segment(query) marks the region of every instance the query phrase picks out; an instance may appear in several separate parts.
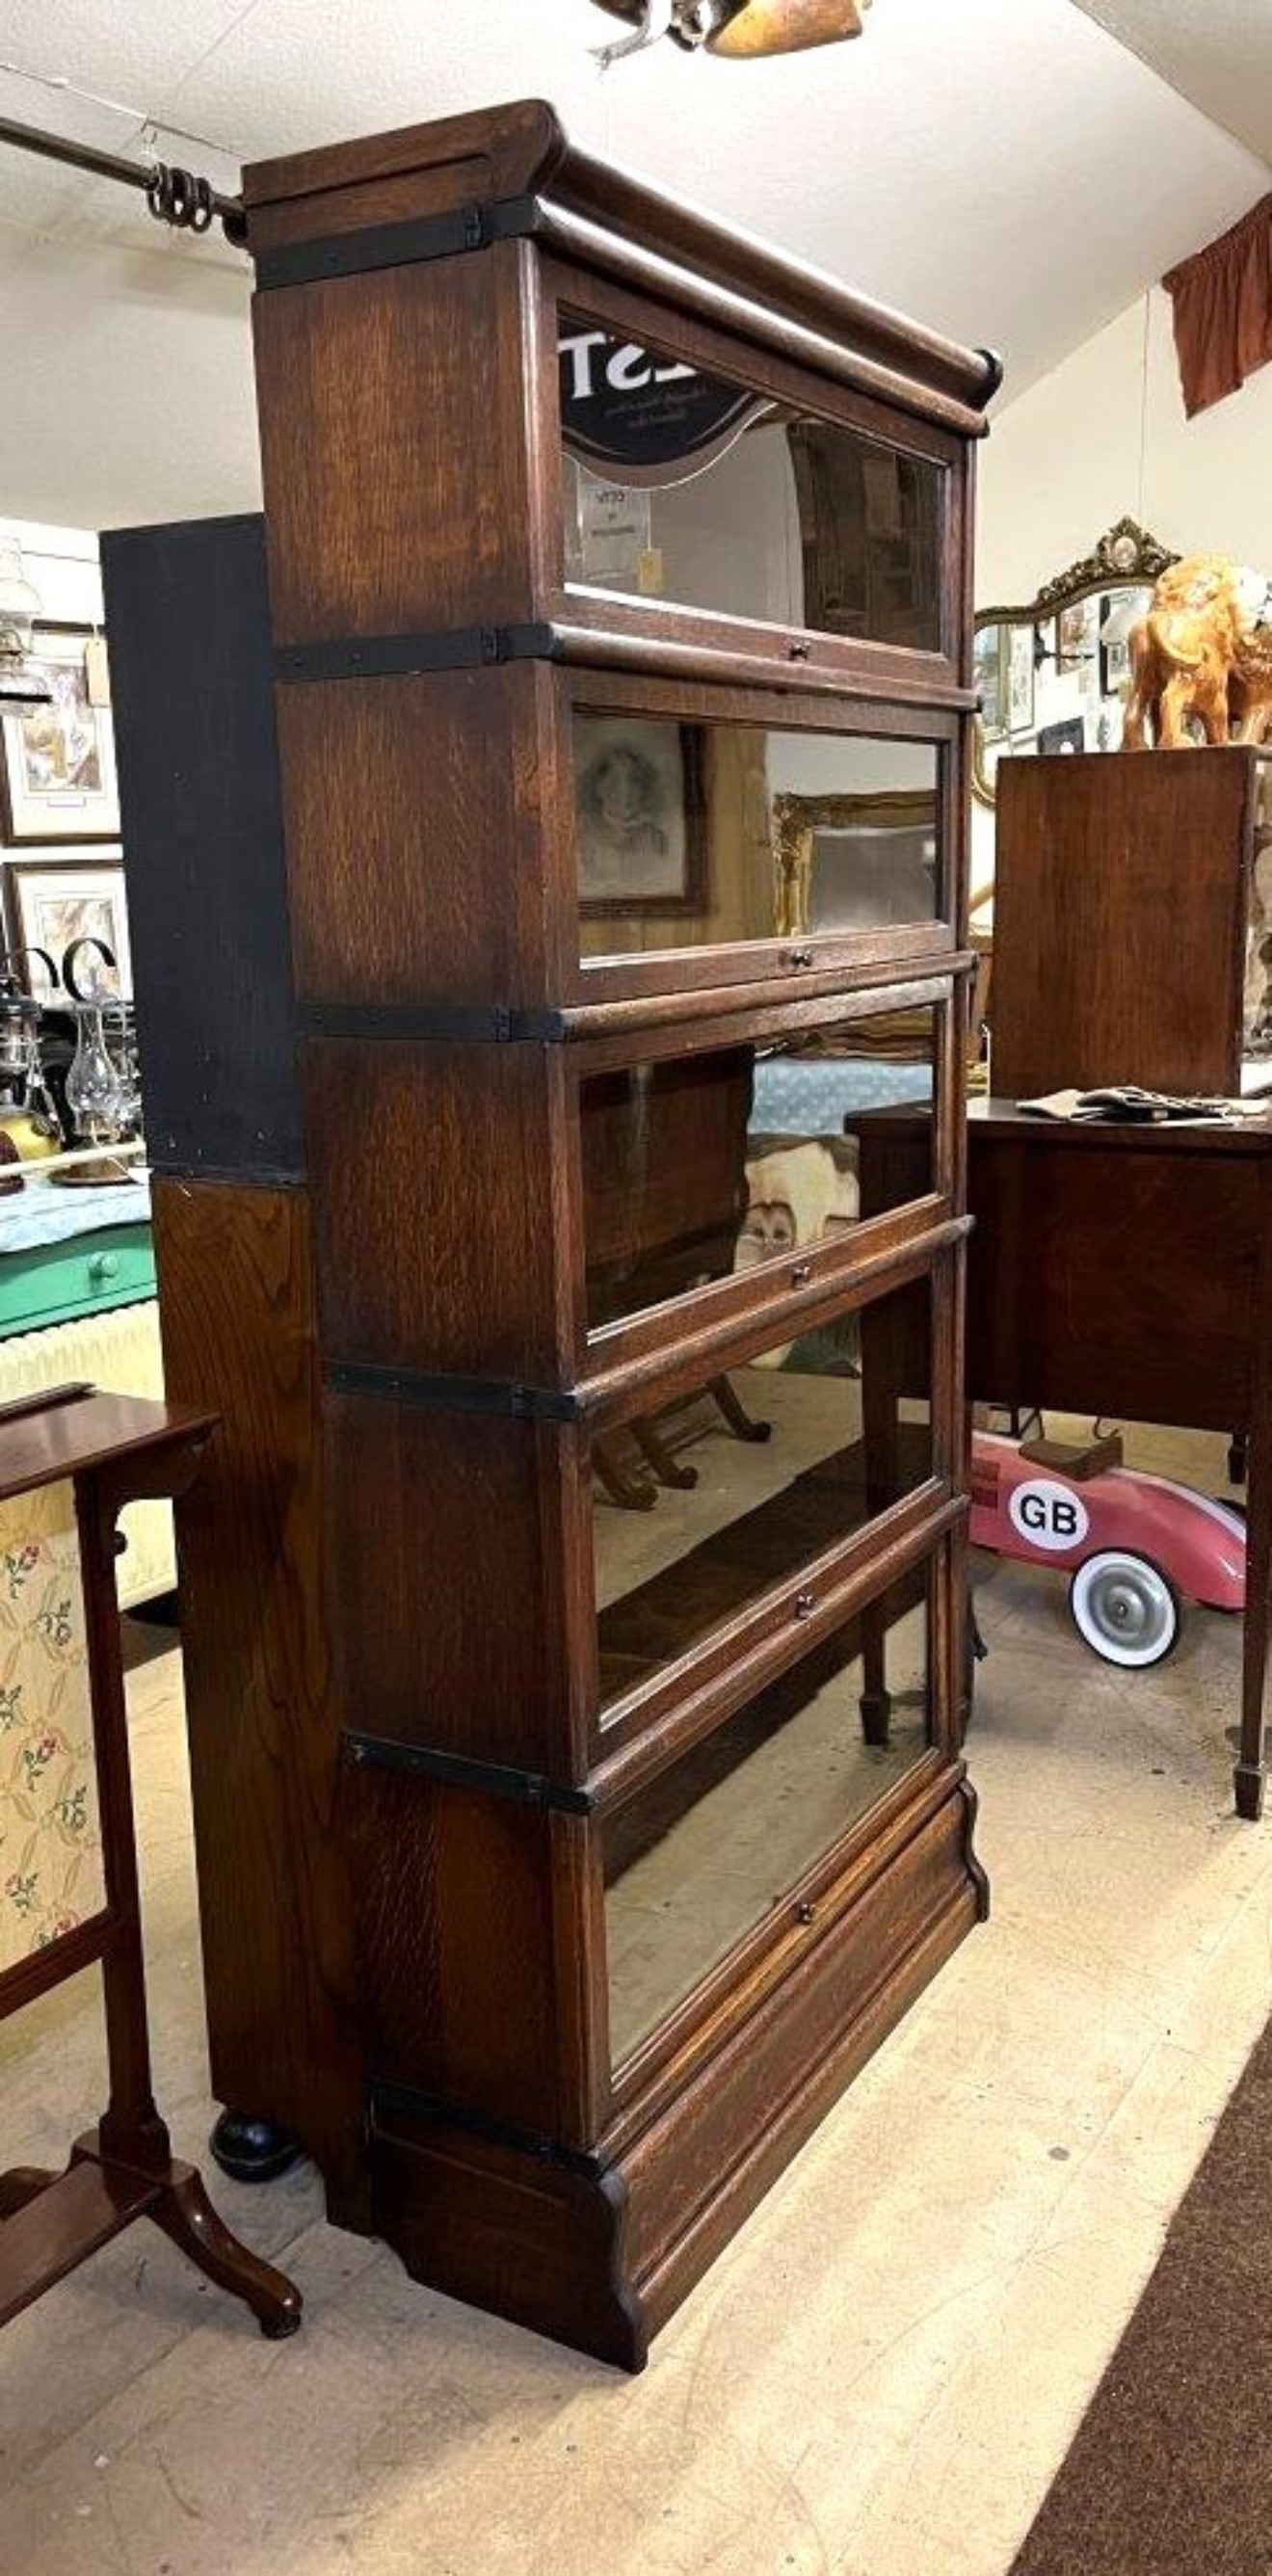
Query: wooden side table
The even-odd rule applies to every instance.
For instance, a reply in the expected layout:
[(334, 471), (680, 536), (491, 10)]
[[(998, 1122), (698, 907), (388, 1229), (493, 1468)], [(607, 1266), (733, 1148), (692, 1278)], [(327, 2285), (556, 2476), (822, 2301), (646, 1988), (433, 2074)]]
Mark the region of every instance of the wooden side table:
[[(1272, 1113), (1231, 1126), (1049, 1123), (993, 1098), (973, 1105), (967, 1122), (968, 1204), (975, 1221), (968, 1272), (966, 1381), (970, 1396), (1013, 1410), (1039, 1408), (1244, 1435), (1248, 1443), (1248, 1550), (1235, 1806), (1242, 1819), (1259, 1819), (1265, 1798), (1269, 1650), (1272, 1634)], [(862, 1215), (894, 1203), (928, 1166), (926, 1120), (909, 1109), (881, 1111), (860, 1122)], [(903, 1349), (889, 1365), (914, 1371), (918, 1355)]]
[(301, 2324), (301, 2295), (283, 2276), (243, 2246), (217, 2218), (196, 2169), (173, 2158), (168, 2133), (153, 2100), (128, 1741), (115, 1579), (117, 1514), (130, 1500), (175, 1497), (191, 1483), (216, 1422), (212, 1414), (84, 1389), (61, 1390), (0, 1412), (0, 1502), (65, 1481), (74, 1487), (104, 1872), (104, 1902), (76, 1927), (0, 1972), (0, 2019), (95, 1961), (101, 1962), (107, 2029), (110, 2101), (99, 2123), (76, 2141), (64, 2173), (16, 2167), (0, 2176), (0, 2325), (136, 2219), (149, 2216), (210, 2278), (249, 2304), (269, 2337), (287, 2336)]

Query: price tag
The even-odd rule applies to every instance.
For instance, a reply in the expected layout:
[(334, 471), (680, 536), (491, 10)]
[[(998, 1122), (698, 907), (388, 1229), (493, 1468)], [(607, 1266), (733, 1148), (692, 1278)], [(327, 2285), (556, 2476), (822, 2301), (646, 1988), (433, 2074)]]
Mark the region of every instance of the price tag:
[(109, 667), (105, 637), (94, 633), (85, 647), (85, 671), (87, 700), (90, 706), (97, 708), (108, 708), (112, 705)]

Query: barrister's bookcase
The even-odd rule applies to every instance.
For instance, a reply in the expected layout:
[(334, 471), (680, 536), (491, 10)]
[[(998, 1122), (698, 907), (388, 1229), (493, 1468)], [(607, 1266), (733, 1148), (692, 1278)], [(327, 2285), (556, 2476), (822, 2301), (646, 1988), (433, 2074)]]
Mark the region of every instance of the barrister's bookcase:
[[(354, 1917), (370, 2219), (419, 2277), (629, 2367), (829, 2104), (984, 1909), (961, 1749), (965, 1487), (960, 1371), (971, 461), (997, 370), (578, 153), (533, 102), (258, 167), (247, 175), (277, 721), (314, 1265), (331, 1740)], [(853, 1118), (883, 1100), (930, 1100), (931, 1167), (919, 1197), (863, 1205)], [(217, 1355), (206, 1315), (182, 1362), (217, 1402)], [(202, 1623), (202, 1685), (220, 1650)]]

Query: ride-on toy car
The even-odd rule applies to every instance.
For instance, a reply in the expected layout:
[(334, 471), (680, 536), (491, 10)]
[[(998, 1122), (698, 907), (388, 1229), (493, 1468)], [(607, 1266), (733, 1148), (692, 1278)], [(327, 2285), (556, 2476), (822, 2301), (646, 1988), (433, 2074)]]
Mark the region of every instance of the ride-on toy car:
[(1238, 1512), (1169, 1480), (1121, 1465), (1120, 1442), (1105, 1442), (1085, 1451), (978, 1432), (973, 1435), (970, 1536), (975, 1546), (1070, 1573), (1069, 1606), (1081, 1636), (1096, 1653), (1116, 1666), (1151, 1667), (1169, 1655), (1180, 1632), (1182, 1595), (1225, 1611), (1242, 1611), (1245, 1597), (1246, 1531)]

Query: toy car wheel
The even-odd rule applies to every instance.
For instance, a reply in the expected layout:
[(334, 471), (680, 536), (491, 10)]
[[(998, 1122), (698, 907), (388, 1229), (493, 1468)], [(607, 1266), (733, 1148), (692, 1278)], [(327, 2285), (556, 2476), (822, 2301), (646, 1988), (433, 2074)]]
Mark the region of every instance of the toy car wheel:
[(1180, 1627), (1180, 1600), (1166, 1577), (1149, 1560), (1130, 1551), (1108, 1550), (1091, 1555), (1073, 1574), (1068, 1598), (1074, 1621), (1086, 1643), (1105, 1660), (1123, 1667), (1144, 1669), (1167, 1658), (1177, 1640)]

